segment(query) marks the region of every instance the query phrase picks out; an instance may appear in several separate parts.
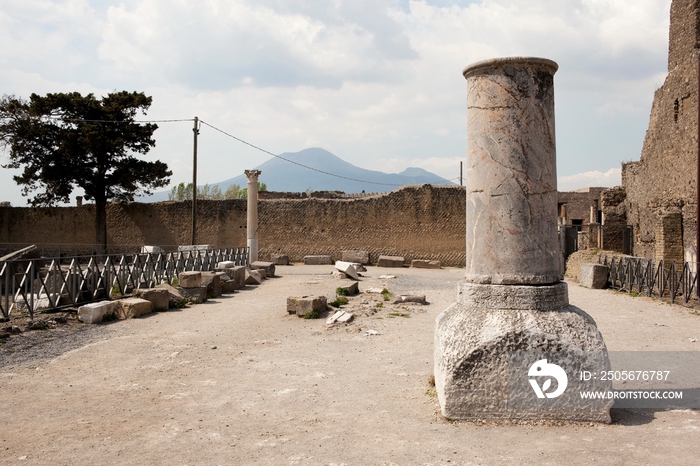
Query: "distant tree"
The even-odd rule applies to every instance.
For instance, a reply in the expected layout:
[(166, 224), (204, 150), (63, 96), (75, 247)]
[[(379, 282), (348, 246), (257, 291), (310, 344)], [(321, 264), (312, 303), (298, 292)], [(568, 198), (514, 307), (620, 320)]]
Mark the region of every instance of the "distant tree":
[(0, 147), (9, 151), (9, 163), (4, 168), (22, 169), (22, 174), (12, 177), (22, 188), (23, 197), (39, 191), (29, 202), (34, 206), (50, 206), (60, 202), (68, 202), (75, 187), (83, 188), (85, 200), (94, 200), (96, 208), (95, 220), (96, 242), (104, 247), (107, 241), (106, 222), (106, 206), (108, 201), (133, 201), (135, 195), (152, 193), (152, 189), (167, 185), (172, 174), (164, 162), (147, 162), (136, 158), (133, 154), (147, 154), (156, 143), (152, 136), (158, 125), (137, 123), (134, 118), (138, 112), (145, 114), (153, 100), (142, 93), (121, 91), (109, 94), (99, 100), (92, 94), (82, 95), (78, 92), (48, 94), (44, 97), (33, 93), (28, 100), (6, 95), (0, 99)]
[[(189, 182), (187, 185), (183, 182), (173, 187), (167, 197), (171, 201), (179, 201), (192, 200), (193, 184)], [(203, 186), (198, 187), (197, 194), (198, 199), (206, 200), (208, 199), (221, 200), (225, 198), (219, 186), (210, 186), (208, 183)]]
[(224, 194), (225, 199), (236, 199), (240, 198), (241, 189), (239, 184), (232, 184), (226, 191)]
[[(243, 199), (247, 199), (247, 187), (240, 190), (239, 197)], [(267, 187), (265, 183), (260, 183), (262, 182), (258, 181), (258, 191), (267, 191)]]

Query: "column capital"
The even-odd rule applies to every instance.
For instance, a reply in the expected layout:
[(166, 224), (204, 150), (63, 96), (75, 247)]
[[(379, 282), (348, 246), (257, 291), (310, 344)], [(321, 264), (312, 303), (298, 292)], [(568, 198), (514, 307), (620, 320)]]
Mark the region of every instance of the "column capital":
[(244, 173), (248, 179), (248, 181), (257, 181), (258, 176), (261, 174), (261, 170), (245, 170)]

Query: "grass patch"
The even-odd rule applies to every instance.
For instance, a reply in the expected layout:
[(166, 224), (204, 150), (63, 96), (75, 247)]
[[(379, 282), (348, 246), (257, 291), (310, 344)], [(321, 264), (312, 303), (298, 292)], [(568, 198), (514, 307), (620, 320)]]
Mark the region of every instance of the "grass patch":
[(348, 290), (346, 288), (342, 287), (338, 287), (336, 290), (336, 295), (339, 296), (348, 296), (349, 294)]
[(381, 291), (381, 293), (383, 297), (384, 301), (390, 301), (390, 299), (395, 295), (385, 288)]
[(383, 308), (383, 304), (385, 303), (382, 302), (378, 302), (377, 304), (376, 302), (376, 307), (379, 308)]
[(437, 397), (437, 393), (436, 389), (432, 388), (434, 389), (427, 389), (425, 393), (427, 395), (431, 397)]
[(398, 317), (409, 318), (411, 317), (410, 314), (398, 312), (391, 312), (393, 313), (389, 313), (389, 317)]
[(329, 305), (333, 307), (338, 308), (342, 305), (348, 304), (349, 300), (343, 297), (339, 297), (335, 300), (329, 303)]
[(318, 319), (320, 316), (320, 314), (318, 310), (314, 310), (307, 313), (302, 317), (305, 319)]

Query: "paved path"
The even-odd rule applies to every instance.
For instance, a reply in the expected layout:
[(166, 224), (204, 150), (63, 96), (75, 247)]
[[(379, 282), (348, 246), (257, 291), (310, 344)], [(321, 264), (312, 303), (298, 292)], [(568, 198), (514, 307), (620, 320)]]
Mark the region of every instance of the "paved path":
[[(340, 282), (329, 277), (330, 266), (278, 267), (280, 277), (268, 280), (261, 286), (186, 309), (110, 324), (109, 331), (87, 345), (50, 360), (0, 368), (0, 464), (84, 465), (121, 464), (213, 465), (217, 464), (334, 465), (601, 464), (698, 464), (700, 460), (700, 417), (698, 411), (616, 412), (613, 425), (547, 422), (516, 425), (505, 422), (449, 422), (440, 417), (438, 406), (427, 382), (432, 370), (433, 328), (435, 317), (456, 298), (456, 285), (464, 271), (457, 269), (427, 270), (370, 268), (360, 288), (385, 287), (395, 293), (414, 292), (427, 295), (429, 306), (399, 308), (387, 304), (378, 309), (374, 300), (357, 306), (368, 312), (346, 327), (327, 329), (323, 320), (303, 320), (285, 313), (286, 296), (304, 294), (332, 294)], [(570, 301), (594, 316), (610, 350), (699, 350), (700, 318), (683, 307), (609, 291), (589, 290), (570, 284)], [(398, 275), (396, 279), (377, 278), (386, 273)], [(366, 336), (370, 328), (380, 335)]]

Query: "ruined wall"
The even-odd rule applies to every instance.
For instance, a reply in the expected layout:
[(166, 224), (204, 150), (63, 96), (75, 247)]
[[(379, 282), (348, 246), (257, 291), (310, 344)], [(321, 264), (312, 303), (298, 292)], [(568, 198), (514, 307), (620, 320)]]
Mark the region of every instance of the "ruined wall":
[(662, 87), (655, 92), (649, 123), (640, 160), (623, 165), (622, 180), (627, 196), (626, 202), (627, 222), (634, 227), (634, 255), (651, 258), (656, 258), (656, 231), (664, 215), (671, 213), (681, 214), (683, 248), (687, 259), (694, 256), (694, 248), (696, 221), (696, 191), (698, 110), (698, 42), (700, 26), (700, 0), (673, 0), (671, 7), (671, 22), (669, 38), (669, 73)]
[[(292, 261), (301, 261), (307, 254), (330, 254), (338, 260), (343, 249), (369, 250), (374, 263), (380, 254), (403, 255), (408, 260), (415, 258), (440, 260), (444, 265), (463, 265), (465, 261), (466, 238), (465, 233), (465, 192), (463, 187), (422, 185), (401, 188), (390, 193), (357, 199), (273, 199), (259, 201), (259, 257), (265, 259), (275, 252), (287, 253)], [(177, 202), (113, 204), (108, 205), (108, 243), (113, 244), (173, 245), (190, 243), (191, 227), (191, 202)], [(42, 209), (0, 207), (0, 243), (43, 243), (94, 244), (94, 205)], [(246, 199), (198, 201), (197, 243), (219, 246), (244, 246), (246, 242)]]

